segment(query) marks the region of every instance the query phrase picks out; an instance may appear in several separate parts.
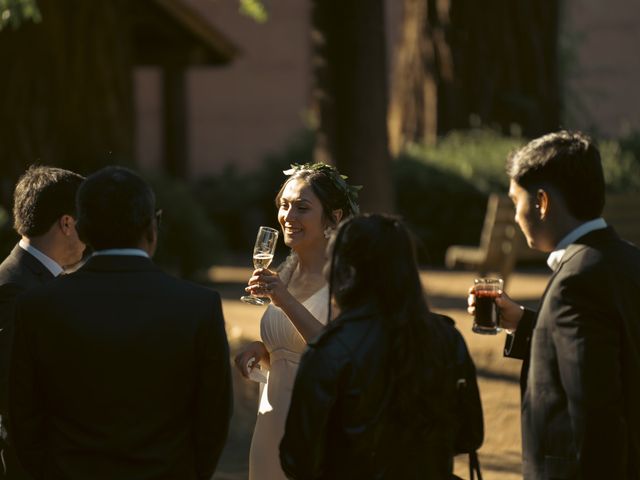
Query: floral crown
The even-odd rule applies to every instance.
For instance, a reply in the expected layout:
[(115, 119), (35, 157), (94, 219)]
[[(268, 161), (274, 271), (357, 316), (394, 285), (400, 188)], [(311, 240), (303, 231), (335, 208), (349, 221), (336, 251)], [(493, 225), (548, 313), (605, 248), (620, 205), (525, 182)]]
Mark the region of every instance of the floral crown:
[(351, 185), (346, 182), (347, 176), (341, 175), (335, 167), (321, 162), (318, 163), (292, 164), (290, 169), (283, 171), (284, 175), (291, 176), (304, 171), (317, 172), (322, 173), (328, 177), (336, 187), (346, 198), (352, 214), (359, 214), (359, 207), (357, 202), (358, 192), (362, 189), (362, 185)]

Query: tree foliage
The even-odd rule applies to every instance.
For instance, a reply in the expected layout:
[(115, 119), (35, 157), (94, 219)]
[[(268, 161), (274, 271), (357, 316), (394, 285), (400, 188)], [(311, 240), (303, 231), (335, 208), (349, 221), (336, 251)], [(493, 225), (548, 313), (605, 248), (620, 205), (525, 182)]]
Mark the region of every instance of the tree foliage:
[(0, 32), (8, 26), (17, 28), (24, 22), (29, 20), (37, 23), (41, 21), (42, 16), (38, 6), (36, 0), (0, 0)]
[(239, 0), (239, 9), (240, 13), (249, 17), (253, 19), (259, 23), (265, 23), (268, 19), (268, 13), (266, 8), (264, 4), (261, 0)]

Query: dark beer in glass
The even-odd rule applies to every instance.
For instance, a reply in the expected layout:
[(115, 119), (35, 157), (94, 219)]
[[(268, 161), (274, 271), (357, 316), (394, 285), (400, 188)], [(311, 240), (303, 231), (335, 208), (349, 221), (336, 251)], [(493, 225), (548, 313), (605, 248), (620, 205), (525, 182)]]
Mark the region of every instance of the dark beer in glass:
[(494, 300), (502, 293), (503, 287), (503, 280), (498, 278), (478, 278), (474, 280), (475, 310), (474, 323), (472, 329), (475, 333), (486, 334), (496, 334), (501, 330), (499, 326), (499, 310)]

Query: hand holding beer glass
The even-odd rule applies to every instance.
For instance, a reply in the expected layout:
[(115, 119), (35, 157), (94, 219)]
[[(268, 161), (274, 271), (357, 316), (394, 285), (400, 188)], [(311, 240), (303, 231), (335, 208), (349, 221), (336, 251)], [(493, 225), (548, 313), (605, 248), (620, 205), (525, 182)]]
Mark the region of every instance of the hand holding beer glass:
[(472, 329), (475, 333), (495, 335), (502, 330), (499, 324), (500, 312), (498, 307), (495, 301), (502, 293), (504, 283), (502, 279), (498, 278), (476, 278), (474, 281), (473, 294), (475, 297), (475, 302), (474, 323)]

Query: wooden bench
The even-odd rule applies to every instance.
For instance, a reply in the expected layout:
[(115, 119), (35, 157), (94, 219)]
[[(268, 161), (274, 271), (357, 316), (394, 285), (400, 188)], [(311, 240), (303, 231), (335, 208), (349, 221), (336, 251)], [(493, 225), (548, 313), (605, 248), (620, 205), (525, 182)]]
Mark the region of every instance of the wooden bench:
[(538, 261), (543, 259), (544, 255), (529, 248), (523, 235), (514, 220), (515, 212), (512, 201), (505, 195), (491, 194), (489, 197), (480, 239), (480, 245), (476, 247), (470, 246), (453, 245), (447, 249), (445, 256), (445, 264), (447, 268), (465, 267), (476, 270), (481, 277), (491, 273), (497, 273), (506, 283), (518, 260)]

